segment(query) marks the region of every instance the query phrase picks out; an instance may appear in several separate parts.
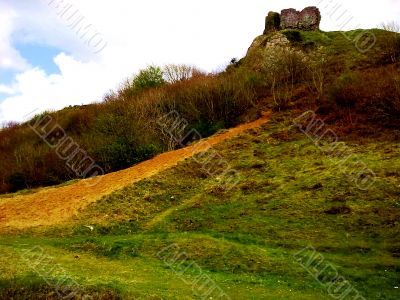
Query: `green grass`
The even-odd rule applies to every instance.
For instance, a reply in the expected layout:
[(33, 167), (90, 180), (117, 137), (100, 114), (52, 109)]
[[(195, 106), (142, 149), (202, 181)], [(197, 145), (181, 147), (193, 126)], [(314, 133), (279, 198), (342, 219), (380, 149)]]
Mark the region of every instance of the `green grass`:
[(4, 291), (13, 291), (24, 285), (32, 296), (52, 292), (37, 275), (20, 259), (23, 251), (37, 245), (41, 246), (68, 275), (98, 299), (112, 299), (117, 296), (126, 299), (198, 299), (190, 284), (197, 276), (195, 268), (190, 268), (181, 276), (158, 257), (158, 253), (172, 244), (177, 244), (187, 258), (186, 266), (193, 262), (233, 299), (329, 299), (327, 288), (321, 285), (294, 259), (294, 255), (305, 247), (311, 245), (355, 288), (367, 299), (399, 299), (399, 292), (400, 248), (399, 230), (400, 210), (400, 148), (398, 142), (387, 139), (366, 138), (346, 141), (347, 145), (377, 174), (377, 182), (367, 191), (359, 190), (337, 166), (338, 161), (330, 158), (291, 125), (292, 115), (277, 114), (270, 123), (257, 130), (252, 130), (215, 148), (240, 175), (240, 181), (231, 191), (224, 190), (217, 175), (211, 176), (202, 170), (198, 161), (189, 159), (175, 167), (103, 198), (80, 212), (72, 224), (50, 228), (41, 228), (22, 232), (17, 235), (0, 237), (0, 283)]

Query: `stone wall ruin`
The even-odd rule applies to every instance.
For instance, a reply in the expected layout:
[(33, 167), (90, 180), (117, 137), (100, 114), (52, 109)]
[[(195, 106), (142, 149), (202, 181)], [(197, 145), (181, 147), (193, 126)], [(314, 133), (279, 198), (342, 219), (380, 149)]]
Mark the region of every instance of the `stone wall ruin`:
[(310, 31), (315, 31), (319, 30), (321, 18), (320, 10), (316, 7), (307, 7), (301, 11), (291, 8), (282, 10), (281, 14), (274, 12), (269, 12), (269, 13), (266, 19), (266, 25), (264, 35), (270, 32), (288, 29), (292, 29)]

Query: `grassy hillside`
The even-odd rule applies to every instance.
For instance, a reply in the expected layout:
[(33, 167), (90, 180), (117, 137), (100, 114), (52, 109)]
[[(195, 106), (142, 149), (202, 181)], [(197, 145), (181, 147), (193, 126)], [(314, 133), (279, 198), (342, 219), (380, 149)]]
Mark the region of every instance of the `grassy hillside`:
[[(96, 158), (111, 166), (110, 159), (121, 167), (151, 156), (156, 152), (137, 158), (134, 145), (149, 146), (159, 141), (159, 152), (168, 149), (169, 140), (160, 138), (155, 129), (156, 119), (175, 108), (189, 123), (187, 130), (195, 128), (205, 135), (255, 117), (260, 110), (272, 110), (271, 122), (222, 143), (205, 153), (200, 153), (171, 168), (105, 196), (81, 210), (73, 217), (58, 225), (34, 227), (22, 230), (10, 227), (0, 231), (0, 299), (54, 299), (75, 292), (75, 299), (135, 299), (331, 299), (400, 299), (400, 249), (399, 228), (400, 212), (400, 91), (398, 34), (375, 29), (377, 42), (367, 53), (359, 52), (352, 38), (363, 32), (306, 32), (290, 31), (257, 37), (245, 58), (233, 62), (222, 75), (200, 77), (139, 92), (126, 87), (99, 105), (68, 109), (51, 115), (64, 126), (72, 124), (66, 131), (85, 146), (98, 137), (110, 134), (111, 139), (90, 148), (91, 153), (101, 152)], [(32, 137), (25, 123), (2, 131), (0, 150), (11, 160), (0, 160), (3, 184), (8, 184), (4, 172), (12, 171), (13, 152), (22, 157), (32, 150), (26, 144)], [(27, 157), (14, 180), (38, 175), (23, 169), (51, 150), (42, 150), (32, 161)], [(311, 109), (324, 129), (307, 128), (308, 120), (298, 117)], [(227, 185), (222, 175), (227, 165), (238, 174), (234, 185)], [(332, 138), (318, 139), (329, 128), (342, 143), (332, 143)], [(91, 122), (67, 121), (66, 116), (82, 115), (83, 121), (87, 112)], [(136, 144), (136, 131), (150, 134)], [(36, 137), (33, 146), (46, 148)], [(285, 47), (270, 46), (283, 41)], [(141, 126), (151, 119), (149, 127)], [(43, 214), (52, 214), (44, 208)]]
[[(70, 107), (60, 111), (41, 114), (25, 124), (10, 124), (0, 132), (0, 194), (39, 187), (55, 185), (90, 176), (85, 165), (79, 165), (80, 160), (94, 161), (98, 172), (107, 173), (124, 169), (164, 151), (181, 146), (177, 143), (170, 143), (169, 136), (162, 133), (158, 121), (175, 110), (188, 124), (181, 133), (183, 138), (190, 130), (196, 129), (204, 138), (223, 128), (228, 128), (255, 117), (260, 108), (267, 107), (278, 111), (301, 107), (328, 112), (339, 121), (348, 119), (349, 111), (374, 126), (399, 126), (400, 112), (400, 85), (398, 59), (400, 55), (400, 37), (394, 33), (382, 30), (341, 32), (302, 32), (290, 30), (277, 34), (287, 40), (285, 47), (265, 47), (278, 38), (276, 34), (263, 35), (257, 38), (247, 56), (240, 61), (232, 60), (232, 64), (223, 73), (206, 75), (192, 68), (175, 70), (177, 76), (165, 82), (161, 69), (150, 67), (105, 96), (102, 103), (78, 107)], [(79, 167), (66, 167), (66, 159), (55, 150), (54, 144), (60, 141), (60, 136), (65, 136), (78, 145), (82, 157), (76, 155), (69, 164)], [(50, 124), (42, 135), (36, 133), (28, 125), (39, 128), (49, 120)], [(363, 38), (372, 34), (377, 38), (371, 49)]]
[[(400, 205), (398, 196), (400, 191), (400, 149), (398, 142), (365, 138), (345, 141), (377, 175), (378, 179), (368, 191), (359, 190), (338, 167), (338, 163), (322, 152), (291, 123), (297, 114), (277, 114), (269, 124), (215, 147), (240, 173), (240, 181), (233, 189), (226, 191), (218, 184), (218, 179), (203, 172), (196, 159), (189, 159), (176, 167), (105, 197), (79, 213), (75, 219), (62, 226), (51, 228), (37, 228), (14, 236), (2, 237), (1, 282), (3, 293), (15, 294), (17, 290), (26, 295), (33, 293), (45, 295), (54, 293), (20, 256), (24, 250), (38, 245), (74, 280), (96, 298), (109, 299), (115, 297), (145, 299), (198, 299), (190, 284), (198, 275), (195, 269), (190, 269), (180, 276), (174, 265), (168, 266), (157, 254), (170, 245), (176, 244), (187, 256), (186, 265), (194, 262), (232, 299), (329, 299), (329, 293), (326, 286), (319, 284), (296, 260), (295, 254), (307, 246), (312, 246), (366, 299), (398, 299), (399, 257), (400, 241), (398, 237), (399, 229)], [(20, 289), (22, 285), (31, 288)]]

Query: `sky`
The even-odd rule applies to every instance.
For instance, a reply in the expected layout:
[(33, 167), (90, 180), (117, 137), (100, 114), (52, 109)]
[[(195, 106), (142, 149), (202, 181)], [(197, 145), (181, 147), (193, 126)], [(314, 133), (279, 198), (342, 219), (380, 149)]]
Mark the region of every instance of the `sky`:
[(200, 0), (152, 0), (140, 1), (118, 0), (109, 1), (85, 0), (0, 0), (0, 126), (12, 121), (25, 121), (34, 114), (47, 110), (58, 110), (70, 105), (79, 105), (101, 101), (107, 92), (117, 89), (120, 84), (148, 65), (162, 65), (170, 63), (194, 65), (208, 72), (222, 70), (231, 59), (243, 57), (254, 38), (262, 33), (268, 12), (291, 8), (302, 9), (308, 6), (319, 6), (322, 16), (321, 29), (325, 31), (375, 28), (385, 22), (394, 21), (400, 24), (400, 0), (360, 1), (328, 0)]

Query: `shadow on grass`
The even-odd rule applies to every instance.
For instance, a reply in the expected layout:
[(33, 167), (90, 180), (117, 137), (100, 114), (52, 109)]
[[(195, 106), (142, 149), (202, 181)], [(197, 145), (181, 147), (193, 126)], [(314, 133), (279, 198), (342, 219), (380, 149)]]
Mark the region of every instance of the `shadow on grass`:
[[(35, 275), (31, 274), (23, 277), (14, 278), (9, 280), (0, 280), (0, 299), (6, 299), (25, 300), (36, 299), (38, 300), (75, 299), (110, 300), (122, 299), (118, 292), (106, 287), (95, 287), (75, 289), (67, 286), (59, 286), (48, 284), (42, 279)], [(58, 280), (54, 280), (56, 283)]]

